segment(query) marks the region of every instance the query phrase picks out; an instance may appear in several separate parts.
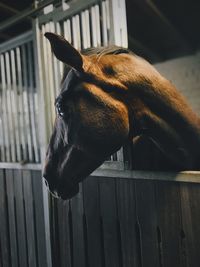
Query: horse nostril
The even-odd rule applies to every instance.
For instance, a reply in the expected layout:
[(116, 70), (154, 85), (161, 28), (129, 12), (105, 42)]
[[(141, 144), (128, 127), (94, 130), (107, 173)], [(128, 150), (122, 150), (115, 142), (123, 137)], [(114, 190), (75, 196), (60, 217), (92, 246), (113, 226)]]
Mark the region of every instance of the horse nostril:
[(43, 177), (44, 181), (46, 186), (49, 187), (49, 186), (48, 182), (44, 176)]

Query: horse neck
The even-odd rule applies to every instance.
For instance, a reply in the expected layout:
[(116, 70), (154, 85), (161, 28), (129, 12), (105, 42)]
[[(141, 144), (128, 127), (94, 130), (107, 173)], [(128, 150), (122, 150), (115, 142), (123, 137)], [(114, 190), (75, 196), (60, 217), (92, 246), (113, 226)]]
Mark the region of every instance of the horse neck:
[[(158, 118), (165, 123), (172, 129), (176, 132), (177, 136), (186, 144), (188, 148), (191, 152), (199, 155), (200, 147), (200, 119), (193, 111), (185, 99), (171, 83), (162, 77), (155, 82), (157, 83), (145, 84), (139, 86), (133, 86), (131, 92), (131, 107), (136, 123), (142, 127), (146, 125), (142, 125), (144, 121), (147, 116), (151, 116), (153, 124), (148, 127), (154, 127), (154, 118)], [(149, 120), (150, 125), (151, 124), (151, 120)], [(160, 125), (162, 128), (162, 123)]]

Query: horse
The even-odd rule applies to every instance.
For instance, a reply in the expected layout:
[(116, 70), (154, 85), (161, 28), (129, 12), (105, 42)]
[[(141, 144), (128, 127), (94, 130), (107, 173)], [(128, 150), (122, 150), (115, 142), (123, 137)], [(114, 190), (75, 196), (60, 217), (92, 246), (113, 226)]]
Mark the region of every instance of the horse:
[[(169, 171), (200, 170), (200, 119), (194, 112), (186, 100), (170, 81), (165, 78), (148, 62), (127, 49), (115, 46), (88, 49), (79, 53), (63, 36), (48, 32), (44, 35), (49, 41), (54, 55), (67, 66), (60, 87), (60, 93), (55, 101), (56, 117), (53, 132), (47, 150), (43, 175), (50, 190), (54, 195), (63, 199), (72, 198), (79, 190), (79, 183), (88, 176), (97, 168), (111, 155), (127, 144), (131, 147), (130, 151), (133, 155), (133, 167), (137, 169), (165, 170)], [(157, 165), (151, 160), (157, 155)]]

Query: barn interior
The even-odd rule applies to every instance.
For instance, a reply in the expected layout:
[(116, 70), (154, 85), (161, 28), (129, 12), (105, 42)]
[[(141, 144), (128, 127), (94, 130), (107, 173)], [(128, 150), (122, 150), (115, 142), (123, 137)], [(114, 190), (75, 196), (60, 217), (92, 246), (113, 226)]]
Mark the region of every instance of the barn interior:
[[(192, 54), (200, 48), (200, 36), (198, 33), (200, 22), (200, 18), (199, 14), (200, 10), (200, 2), (197, 0), (170, 0), (166, 1), (156, 0), (126, 0), (127, 19), (128, 29), (128, 43), (130, 49), (154, 63), (191, 54)], [(23, 0), (19, 1), (7, 0), (1, 0), (0, 5), (0, 43), (1, 43), (32, 28), (32, 19), (35, 15), (43, 6), (52, 3), (59, 5), (61, 1), (43, 0), (44, 1)], [(12, 24), (15, 20), (18, 24)]]
[[(79, 194), (67, 202), (50, 196), (42, 178), (42, 157), (46, 150), (48, 135), (52, 130), (52, 118), (55, 111), (53, 103), (59, 87), (53, 85), (59, 84), (60, 64), (54, 60), (43, 36), (44, 32), (38, 27), (39, 37), (31, 33), (32, 21), (45, 6), (53, 3), (55, 8), (63, 2), (83, 3), (81, 12), (85, 7), (85, 3), (89, 3), (86, 8), (89, 13), (93, 4), (106, 2), (103, 0), (0, 0), (0, 152), (0, 267), (55, 267), (59, 266), (76, 267), (100, 267), (104, 266), (115, 267), (141, 266), (166, 267), (199, 267), (200, 257), (200, 171), (177, 172), (159, 172), (132, 170), (129, 165), (131, 155), (123, 153), (123, 148), (115, 154), (98, 169), (81, 185)], [(147, 59), (184, 94), (195, 111), (200, 115), (200, 0), (125, 0), (128, 31), (128, 45), (131, 50)], [(34, 61), (33, 41), (37, 44), (44, 42), (44, 47), (39, 47), (37, 61)], [(124, 0), (108, 0), (117, 3)], [(143, 161), (145, 153), (140, 153)], [(18, 153), (13, 153), (15, 147)], [(4, 141), (3, 130), (6, 137)], [(38, 62), (39, 56), (42, 62)]]

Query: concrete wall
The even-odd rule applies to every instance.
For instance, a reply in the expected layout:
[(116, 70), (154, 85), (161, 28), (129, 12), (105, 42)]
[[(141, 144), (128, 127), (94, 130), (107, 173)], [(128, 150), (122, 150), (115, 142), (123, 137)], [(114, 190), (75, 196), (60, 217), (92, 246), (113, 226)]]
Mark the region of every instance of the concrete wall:
[(199, 115), (200, 113), (200, 52), (197, 53), (193, 55), (175, 59), (156, 64), (155, 65), (156, 68), (160, 73), (171, 81), (185, 96), (190, 104), (192, 105), (194, 111), (196, 111)]

